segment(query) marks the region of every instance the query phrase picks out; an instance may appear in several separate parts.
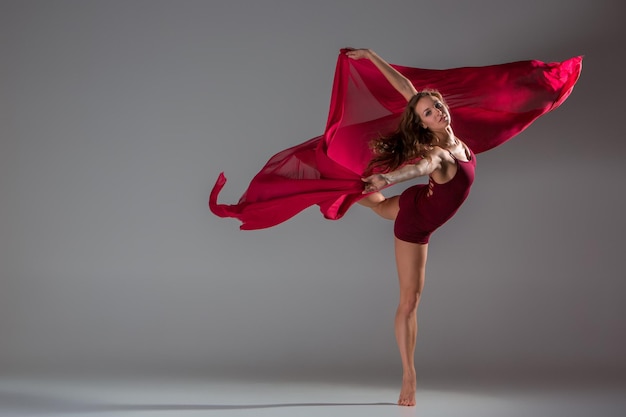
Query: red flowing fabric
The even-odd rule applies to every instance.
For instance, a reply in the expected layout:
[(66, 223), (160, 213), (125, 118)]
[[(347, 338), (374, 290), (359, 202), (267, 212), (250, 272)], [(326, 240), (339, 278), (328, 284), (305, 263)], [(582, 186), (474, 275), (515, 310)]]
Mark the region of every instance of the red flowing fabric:
[[(269, 228), (287, 220), (308, 207), (317, 204), (325, 218), (335, 220), (341, 218), (351, 205), (363, 197), (361, 176), (372, 156), (368, 144), (371, 139), (394, 131), (407, 102), (395, 89), (368, 59), (355, 60), (348, 58), (342, 49), (337, 61), (328, 119), (324, 134), (274, 155), (252, 180), (247, 190), (236, 205), (217, 204), (218, 195), (227, 181), (222, 172), (210, 194), (209, 207), (216, 216), (240, 219), (242, 230)], [(435, 89), (441, 92), (450, 109), (454, 133), (477, 154), (502, 144), (528, 127), (534, 120), (559, 106), (570, 94), (581, 72), (582, 59), (579, 55), (562, 62), (548, 63), (532, 60), (480, 67), (468, 67), (440, 70), (422, 69), (392, 65), (411, 81), (418, 90)]]

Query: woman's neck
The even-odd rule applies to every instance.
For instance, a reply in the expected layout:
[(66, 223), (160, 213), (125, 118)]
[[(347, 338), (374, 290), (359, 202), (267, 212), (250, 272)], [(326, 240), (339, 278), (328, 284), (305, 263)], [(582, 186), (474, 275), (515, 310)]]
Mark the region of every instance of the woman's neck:
[(451, 128), (452, 127), (447, 126), (445, 130), (439, 131), (433, 131), (434, 136), (435, 140), (433, 141), (432, 145), (438, 146), (443, 148), (447, 148), (458, 144), (458, 140), (455, 136)]

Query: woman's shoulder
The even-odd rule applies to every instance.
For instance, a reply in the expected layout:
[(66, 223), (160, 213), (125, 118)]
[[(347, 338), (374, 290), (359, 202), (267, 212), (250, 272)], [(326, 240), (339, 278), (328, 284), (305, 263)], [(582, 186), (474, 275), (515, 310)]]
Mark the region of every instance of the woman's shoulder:
[(449, 151), (446, 149), (436, 145), (432, 145), (424, 151), (424, 156), (427, 157), (431, 158), (435, 156), (440, 158), (449, 155)]

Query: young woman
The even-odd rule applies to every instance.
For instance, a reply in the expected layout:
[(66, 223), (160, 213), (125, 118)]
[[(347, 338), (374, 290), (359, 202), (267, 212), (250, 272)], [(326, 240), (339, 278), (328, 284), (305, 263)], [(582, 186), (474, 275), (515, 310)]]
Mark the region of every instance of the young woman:
[[(472, 150), (455, 136), (450, 124), (450, 115), (441, 95), (435, 91), (417, 91), (411, 82), (368, 48), (347, 51), (347, 56), (353, 59), (370, 59), (389, 81), (406, 99), (408, 103), (396, 133), (373, 141), (374, 156), (368, 170), (378, 172), (363, 179), (365, 184), (363, 193), (370, 194), (359, 203), (371, 208), (383, 218), (394, 220), (395, 251), (400, 290), (399, 302), (395, 319), (395, 332), (403, 367), (403, 379), (398, 404), (408, 406), (415, 405), (416, 379), (414, 356), (417, 331), (417, 310), (424, 285), (429, 238), (431, 233), (451, 218), (468, 196), (474, 177), (476, 161)], [(412, 186), (400, 195), (387, 199), (378, 191), (387, 186), (421, 176), (429, 176), (429, 183)]]
[[(398, 404), (415, 405), (416, 377), (414, 354), (417, 330), (417, 310), (423, 289), (429, 237), (439, 227), (452, 217), (467, 197), (474, 179), (475, 153), (484, 152), (507, 141), (523, 130), (539, 117), (556, 108), (569, 96), (581, 72), (583, 57), (574, 57), (562, 62), (521, 61), (496, 65), (438, 70), (391, 66), (371, 50), (346, 48), (340, 51), (335, 74), (328, 120), (324, 134), (278, 153), (272, 157), (253, 179), (237, 205), (218, 204), (218, 196), (227, 179), (220, 174), (209, 196), (209, 207), (216, 216), (240, 219), (243, 231), (272, 227), (291, 218), (307, 207), (317, 204), (325, 218), (337, 220), (356, 202), (371, 208), (383, 218), (394, 220), (395, 249), (400, 288), (400, 296), (395, 321), (395, 331), (403, 367), (403, 380)], [(427, 175), (430, 183), (410, 187), (399, 196), (386, 198), (379, 192), (385, 186)], [(445, 93), (455, 118), (455, 129), (465, 141), (460, 140), (452, 129), (449, 107), (436, 90), (416, 90), (415, 85), (433, 87)], [(369, 143), (373, 132), (384, 132), (384, 136)]]

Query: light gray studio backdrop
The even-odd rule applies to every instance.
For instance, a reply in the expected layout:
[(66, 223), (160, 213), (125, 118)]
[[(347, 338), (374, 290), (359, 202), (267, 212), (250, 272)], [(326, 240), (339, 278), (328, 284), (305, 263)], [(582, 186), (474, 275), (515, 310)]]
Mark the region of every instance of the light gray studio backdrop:
[(626, 229), (624, 102), (625, 98), (623, 1), (415, 1), (59, 1), (3, 0), (0, 6), (0, 364), (2, 373), (114, 373), (376, 380), (398, 377), (400, 370), (392, 328), (397, 294), (391, 224), (358, 205), (337, 222), (324, 220), (315, 206), (273, 229), (240, 232), (237, 220), (215, 218), (207, 208), (208, 193), (221, 170), (230, 179), (219, 201), (234, 204), (257, 172), (272, 154), (324, 132), (337, 53), (343, 46), (370, 47), (392, 63), (428, 68), (486, 65), (528, 59), (553, 62), (585, 54), (582, 78), (567, 101), (507, 144), (478, 156), (477, 180), (466, 206), (432, 238), (425, 291), (420, 310), (417, 362), (422, 379), (520, 375), (532, 377), (618, 377), (626, 371), (624, 240)]

